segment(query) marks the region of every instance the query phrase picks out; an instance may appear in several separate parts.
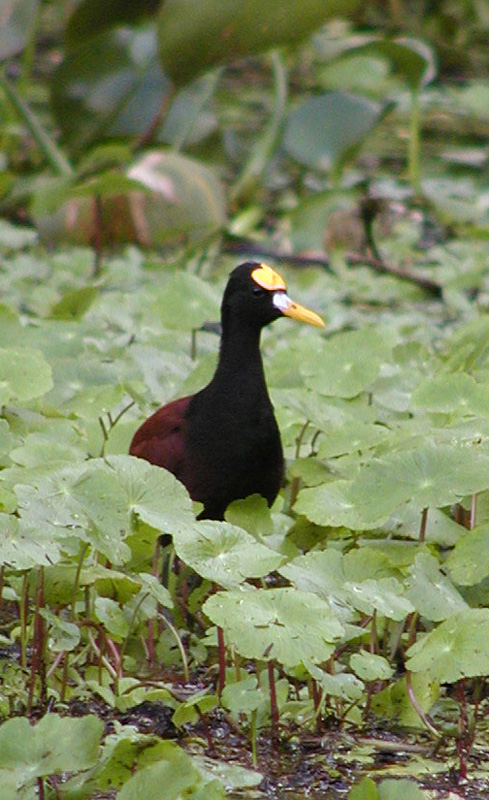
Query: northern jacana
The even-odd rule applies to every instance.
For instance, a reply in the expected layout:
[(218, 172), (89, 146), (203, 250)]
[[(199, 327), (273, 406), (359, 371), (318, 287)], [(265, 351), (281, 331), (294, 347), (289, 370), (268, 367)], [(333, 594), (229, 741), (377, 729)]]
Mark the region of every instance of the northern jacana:
[(200, 518), (222, 519), (229, 503), (255, 493), (262, 495), (271, 507), (279, 491), (283, 478), (284, 463), (280, 435), (267, 389), (260, 350), (260, 335), (263, 327), (283, 316), (324, 327), (322, 319), (314, 312), (293, 302), (287, 295), (285, 280), (267, 264), (250, 262), (236, 267), (230, 275), (223, 297), (221, 308), (222, 331), (218, 364), (214, 376), (208, 385), (196, 394), (173, 401), (158, 410), (144, 422), (135, 434), (130, 447), (130, 453), (169, 470), (185, 485), (191, 497), (205, 505)]

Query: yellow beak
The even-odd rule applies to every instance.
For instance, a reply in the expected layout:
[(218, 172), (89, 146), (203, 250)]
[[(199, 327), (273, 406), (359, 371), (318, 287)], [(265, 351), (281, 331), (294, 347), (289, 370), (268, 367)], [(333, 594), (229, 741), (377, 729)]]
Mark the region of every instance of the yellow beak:
[(313, 311), (291, 300), (285, 292), (280, 291), (274, 293), (273, 302), (276, 308), (280, 310), (282, 314), (291, 318), (320, 327), (324, 327), (325, 324), (321, 317)]

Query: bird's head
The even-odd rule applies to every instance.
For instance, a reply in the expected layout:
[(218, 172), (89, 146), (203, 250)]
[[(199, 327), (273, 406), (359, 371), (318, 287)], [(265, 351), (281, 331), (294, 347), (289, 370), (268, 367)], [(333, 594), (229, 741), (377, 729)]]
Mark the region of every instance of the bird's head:
[(285, 281), (279, 273), (264, 263), (248, 262), (237, 266), (230, 275), (224, 294), (222, 304), (223, 326), (229, 316), (253, 323), (260, 328), (283, 316), (285, 316), (324, 328), (324, 322), (318, 314), (311, 310), (292, 301), (288, 295)]

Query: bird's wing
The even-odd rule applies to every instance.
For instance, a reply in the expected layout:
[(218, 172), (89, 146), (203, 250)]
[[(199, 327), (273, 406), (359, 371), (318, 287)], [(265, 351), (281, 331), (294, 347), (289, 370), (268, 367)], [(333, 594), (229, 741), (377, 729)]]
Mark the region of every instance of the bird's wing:
[(132, 440), (129, 451), (131, 455), (139, 457), (168, 470), (181, 480), (185, 462), (185, 436), (187, 423), (186, 414), (191, 397), (184, 397), (169, 403), (158, 410), (144, 422), (136, 432)]

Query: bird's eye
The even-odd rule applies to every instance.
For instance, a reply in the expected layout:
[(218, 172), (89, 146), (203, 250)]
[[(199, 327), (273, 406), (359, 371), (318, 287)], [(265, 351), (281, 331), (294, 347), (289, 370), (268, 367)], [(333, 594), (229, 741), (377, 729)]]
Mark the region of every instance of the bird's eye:
[(257, 296), (262, 295), (263, 295), (265, 291), (264, 289), (257, 286), (256, 286), (254, 287), (253, 288), (253, 294)]

